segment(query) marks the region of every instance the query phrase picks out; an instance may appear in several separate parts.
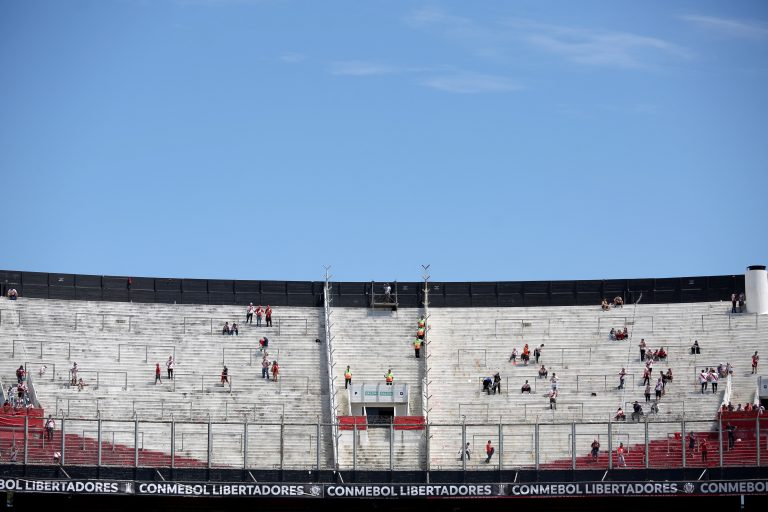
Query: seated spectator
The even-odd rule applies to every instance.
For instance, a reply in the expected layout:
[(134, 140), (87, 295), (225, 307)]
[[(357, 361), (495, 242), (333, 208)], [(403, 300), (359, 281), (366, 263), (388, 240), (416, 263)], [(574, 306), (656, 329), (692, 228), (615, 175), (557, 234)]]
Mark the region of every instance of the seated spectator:
[(260, 339), (259, 338), (260, 351), (265, 352), (268, 347), (269, 340), (266, 336)]
[(82, 391), (83, 389), (86, 385), (82, 377), (80, 377), (78, 381), (77, 388), (78, 386), (78, 391)]
[(516, 348), (513, 348), (509, 360), (509, 362), (513, 362), (513, 364), (516, 364), (516, 359), (518, 355), (518, 352)]
[(727, 406), (727, 408), (729, 412), (733, 412), (735, 409), (732, 403), (730, 401)]
[(609, 310), (610, 308), (609, 304), (606, 298), (604, 298), (602, 299), (601, 308), (604, 312), (605, 311)]
[(617, 336), (616, 330), (613, 328), (612, 327), (609, 333), (609, 337), (611, 340), (615, 340), (617, 339), (616, 335)]
[(16, 289), (14, 288), (10, 288), (7, 293), (7, 297), (11, 300), (15, 301), (17, 299), (18, 295), (18, 293)]
[(641, 416), (645, 415), (644, 414), (642, 407), (639, 403), (638, 401), (635, 401), (633, 405), (633, 412), (631, 416), (632, 420), (635, 421), (639, 421)]
[(651, 403), (650, 414), (654, 414), (658, 415), (659, 411), (658, 400)]
[(227, 335), (231, 334), (230, 326), (229, 326), (228, 322), (225, 322), (222, 332), (223, 335)]
[(661, 347), (658, 351), (657, 356), (659, 361), (660, 360), (665, 360), (667, 357), (667, 353), (663, 347)]
[(622, 297), (620, 296), (616, 296), (614, 299), (613, 303), (615, 308), (623, 308), (623, 306), (624, 302)]
[(742, 405), (743, 404), (738, 404), (736, 411), (737, 412), (743, 412)]
[(3, 414), (10, 414), (12, 411), (12, 407), (9, 401), (7, 400), (6, 399), (3, 405)]
[(557, 409), (556, 405), (558, 394), (558, 393), (557, 389), (551, 389), (548, 395), (549, 399), (550, 407), (551, 410), (555, 410)]
[(721, 413), (726, 412), (728, 412), (728, 408), (727, 404), (722, 404), (720, 410)]
[(20, 384), (24, 381), (26, 372), (23, 365), (21, 365), (16, 371), (17, 382)]
[(538, 371), (538, 374), (539, 378), (542, 378), (546, 379), (548, 375), (548, 371), (543, 364), (541, 367)]
[(229, 334), (232, 335), (239, 335), (238, 327), (236, 323), (233, 322)]
[(744, 409), (745, 412), (753, 412), (753, 408), (754, 410), (752, 403), (746, 403)]
[(673, 374), (671, 368), (668, 368), (665, 377), (666, 382), (672, 382), (673, 380)]
[(697, 340), (695, 340), (690, 350), (691, 355), (696, 355), (700, 354), (700, 348)]
[(482, 382), (483, 386), (483, 387), (482, 391), (487, 392), (490, 396), (492, 382), (493, 382), (491, 377), (485, 377)]
[(728, 362), (726, 362), (726, 370), (727, 374), (732, 375), (733, 373), (733, 366)]
[(527, 379), (521, 389), (521, 395), (522, 393), (526, 393), (530, 394), (531, 392), (531, 387), (528, 381)]
[(622, 407), (619, 407), (616, 414), (614, 419), (617, 421), (625, 421), (626, 417)]
[(501, 394), (501, 391), (500, 387), (501, 383), (501, 378), (499, 373), (498, 372), (494, 374), (493, 381), (493, 382), (491, 390), (492, 390), (493, 394), (497, 393)]
[(42, 365), (39, 370), (39, 376), (42, 377), (44, 376), (47, 370), (47, 365)]

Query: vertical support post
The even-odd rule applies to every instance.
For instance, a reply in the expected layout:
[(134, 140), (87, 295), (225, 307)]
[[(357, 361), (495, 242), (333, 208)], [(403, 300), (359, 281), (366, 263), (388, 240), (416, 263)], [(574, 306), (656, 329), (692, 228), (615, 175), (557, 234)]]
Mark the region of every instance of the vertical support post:
[(503, 470), (503, 457), (504, 453), (503, 442), (503, 426), (500, 420), (498, 427), (498, 436), (499, 454), (498, 458), (499, 464), (499, 471)]
[(760, 417), (759, 414), (756, 418), (756, 441), (757, 439), (756, 448), (756, 465), (759, 466), (761, 465), (761, 440), (760, 433), (761, 435), (760, 428)]
[(100, 467), (102, 462), (102, 421), (100, 417), (97, 420), (97, 467)]
[(576, 470), (576, 426), (575, 421), (572, 421), (571, 428), (571, 462), (572, 470)]
[(318, 421), (316, 425), (316, 447), (315, 445), (316, 453), (316, 471), (320, 472), (321, 460), (320, 452), (321, 450), (321, 445), (320, 441), (321, 429), (320, 423), (318, 417)]
[(225, 347), (222, 347), (222, 363), (220, 364), (224, 365), (225, 363)]
[(212, 465), (212, 424), (209, 417), (207, 425), (207, 468), (210, 469)]
[(139, 423), (137, 417), (134, 421), (134, 467), (137, 468), (139, 461)]
[(649, 450), (649, 434), (648, 419), (648, 415), (646, 415), (644, 425), (644, 445), (645, 455), (644, 457), (645, 467), (647, 470), (650, 466), (650, 462), (649, 457), (650, 457)]
[(426, 483), (429, 484), (430, 482), (431, 458), (430, 441), (430, 423), (425, 421), (425, 431), (426, 453)]
[(467, 458), (466, 449), (466, 425), (465, 423), (466, 419), (464, 418), (462, 422), (462, 442), (461, 447), (462, 471), (466, 471)]
[(280, 436), (280, 469), (282, 472), (284, 465), (285, 440), (285, 430), (284, 417), (285, 416), (281, 415)]
[(62, 466), (65, 464), (66, 450), (66, 432), (65, 419), (62, 414), (61, 423), (61, 455), (60, 462)]
[(389, 434), (390, 434), (389, 439), (389, 470), (392, 471), (394, 470), (394, 434), (395, 436), (393, 419), (394, 418), (390, 419)]
[(176, 446), (175, 439), (175, 422), (172, 418), (170, 425), (171, 431), (170, 433), (171, 437), (171, 456), (170, 465), (172, 469), (175, 468), (175, 444)]
[(353, 440), (352, 459), (352, 471), (356, 471), (357, 447), (357, 421), (355, 417), (353, 420), (353, 436), (352, 442)]
[(24, 445), (23, 460), (25, 465), (29, 464), (28, 463), (29, 441), (29, 416), (25, 414), (24, 419)]
[(539, 471), (540, 461), (540, 454), (539, 450), (540, 446), (540, 428), (538, 418), (534, 426), (534, 465), (536, 470)]
[(243, 470), (247, 469), (248, 465), (248, 422), (246, 416), (244, 422), (243, 428), (244, 426), (243, 435)]
[(613, 467), (613, 451), (612, 428), (612, 424), (609, 416), (608, 425), (608, 430), (607, 434), (608, 440), (608, 468), (610, 471)]
[(686, 430), (685, 421), (684, 418), (681, 422), (681, 433), (682, 455), (682, 467), (685, 468), (686, 466), (686, 440), (685, 442), (686, 434), (685, 436)]
[(719, 465), (722, 469), (723, 466), (723, 435), (722, 422), (722, 418), (718, 418), (718, 443)]

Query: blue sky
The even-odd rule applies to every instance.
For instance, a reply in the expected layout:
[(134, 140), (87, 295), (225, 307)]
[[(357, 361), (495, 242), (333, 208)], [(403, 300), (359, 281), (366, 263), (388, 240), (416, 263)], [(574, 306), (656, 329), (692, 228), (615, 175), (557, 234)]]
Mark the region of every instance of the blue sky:
[(4, 0), (0, 2), (0, 174), (5, 208), (0, 269), (102, 274), (254, 279), (320, 279), (327, 263), (338, 280), (416, 280), (426, 262), (437, 280), (518, 280), (653, 277), (740, 273), (746, 265), (768, 262), (768, 143), (768, 3), (759, 1), (487, 1), (483, 2), (210, 0)]

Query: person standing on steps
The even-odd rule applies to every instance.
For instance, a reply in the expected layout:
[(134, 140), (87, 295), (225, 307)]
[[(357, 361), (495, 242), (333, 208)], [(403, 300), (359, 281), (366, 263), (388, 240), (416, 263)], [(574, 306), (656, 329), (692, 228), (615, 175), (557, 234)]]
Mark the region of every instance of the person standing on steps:
[(272, 367), (273, 381), (276, 382), (278, 381), (279, 371), (279, 366), (277, 360), (273, 360)]
[(257, 324), (256, 322), (257, 327), (261, 326), (262, 324), (263, 307), (260, 305), (255, 309), (256, 318)]
[(253, 322), (253, 315), (255, 311), (255, 308), (252, 302), (251, 302), (247, 308), (246, 320), (245, 323), (248, 324), (248, 323), (252, 324)]
[(617, 464), (623, 467), (626, 467), (625, 457), (624, 456), (626, 452), (626, 450), (623, 444), (623, 442), (621, 442), (619, 447), (617, 449)]
[(162, 384), (161, 377), (161, 369), (159, 363), (156, 363), (155, 374), (155, 380), (154, 384), (156, 385), (158, 383)]
[(644, 338), (642, 338), (639, 344), (640, 358), (641, 363), (645, 359), (646, 349), (647, 347)]
[(491, 440), (488, 440), (488, 441), (486, 445), (486, 451), (487, 457), (485, 461), (486, 464), (489, 464), (492, 457), (495, 452), (495, 448), (492, 445)]
[(222, 386), (226, 383), (227, 384), (229, 384), (228, 375), (228, 369), (226, 365), (222, 369), (220, 381)]
[(268, 305), (265, 310), (265, 315), (266, 327), (272, 327), (272, 309), (270, 305)]
[(759, 361), (759, 358), (758, 351), (755, 351), (754, 355), (752, 357), (752, 374), (757, 374), (757, 370)]
[(592, 459), (593, 461), (597, 461), (598, 459), (600, 444), (598, 440), (594, 439), (591, 445), (591, 453)]
[(262, 359), (261, 368), (262, 366), (262, 378), (268, 380), (269, 380), (269, 373), (270, 363), (268, 359), (268, 354), (265, 353)]
[(626, 374), (626, 370), (622, 366), (622, 368), (618, 375), (619, 377), (619, 385), (617, 389), (621, 390), (624, 389), (625, 380)]
[(352, 381), (352, 374), (350, 368), (348, 364), (344, 373), (345, 384), (345, 388), (346, 390), (351, 383)]
[(385, 379), (386, 385), (393, 385), (394, 377), (391, 368), (390, 368), (385, 375)]
[(167, 376), (168, 380), (172, 380), (175, 366), (175, 362), (172, 355), (169, 355), (168, 361), (166, 362), (167, 372)]
[(538, 365), (539, 364), (539, 360), (542, 354), (542, 349), (543, 351), (544, 344), (539, 345), (541, 346), (535, 348), (533, 354), (535, 359), (535, 363)]
[(51, 417), (53, 416), (49, 414), (49, 416), (45, 424), (45, 427), (47, 438), (49, 442), (53, 440), (55, 425), (55, 420)]
[(460, 460), (464, 461), (465, 456), (467, 461), (471, 460), (471, 455), (470, 442), (467, 442), (465, 446), (459, 451), (459, 460)]
[(422, 339), (421, 339), (417, 337), (414, 341), (413, 343), (415, 354), (415, 358), (420, 358), (420, 350), (422, 342)]
[(734, 426), (729, 422), (728, 421), (726, 428), (728, 439), (728, 447), (729, 451), (734, 449), (735, 439), (735, 433), (736, 427)]

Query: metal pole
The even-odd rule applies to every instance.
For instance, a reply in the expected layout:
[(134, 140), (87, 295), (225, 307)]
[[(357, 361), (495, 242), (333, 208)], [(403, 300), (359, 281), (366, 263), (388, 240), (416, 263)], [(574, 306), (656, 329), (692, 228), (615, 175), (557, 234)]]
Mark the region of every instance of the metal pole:
[(243, 424), (244, 429), (243, 434), (243, 469), (247, 469), (248, 461), (248, 424), (247, 417), (245, 417), (244, 426)]
[(758, 415), (756, 418), (756, 441), (757, 439), (756, 448), (756, 465), (759, 466), (761, 465), (761, 456), (760, 423), (760, 418)]
[(170, 425), (171, 431), (170, 430), (171, 442), (171, 458), (170, 465), (172, 469), (175, 468), (175, 422), (172, 418)]
[(684, 418), (681, 422), (681, 432), (682, 454), (682, 467), (685, 468), (686, 466), (686, 448), (685, 435), (686, 429), (685, 425), (685, 421)]
[(97, 418), (97, 423), (97, 467), (100, 467), (102, 462), (102, 422), (101, 418)]
[(64, 417), (62, 414), (61, 423), (61, 455), (60, 462), (62, 466), (65, 464), (66, 449), (65, 448), (66, 444), (65, 443), (66, 438), (65, 421)]
[(534, 464), (537, 471), (539, 470), (540, 462), (539, 444), (540, 438), (540, 428), (538, 418), (534, 426)]
[(28, 458), (29, 444), (28, 440), (29, 418), (26, 414), (24, 417), (24, 452), (23, 459), (26, 466), (28, 463)]
[(613, 467), (613, 451), (612, 428), (612, 424), (609, 416), (608, 425), (608, 430), (607, 434), (608, 440), (608, 456), (609, 454), (608, 463), (608, 468), (610, 471)]
[(462, 458), (461, 456), (462, 462), (462, 471), (466, 471), (467, 456), (466, 451), (466, 423), (465, 425), (466, 418), (463, 418), (462, 425), (462, 443), (461, 447), (462, 453), (461, 451)]
[(393, 418), (390, 421), (390, 426), (389, 431), (390, 429), (389, 450), (389, 470), (392, 471), (394, 470), (394, 429)]
[(139, 457), (139, 425), (137, 417), (134, 421), (134, 468), (138, 467)]
[(353, 436), (352, 463), (352, 467), (353, 471), (356, 471), (357, 445), (357, 422), (356, 418), (353, 418)]
[(499, 464), (499, 471), (503, 470), (503, 453), (504, 455), (503, 448), (503, 426), (500, 421), (498, 428), (499, 446), (499, 458), (498, 456)]
[(571, 450), (572, 454), (571, 458), (572, 468), (574, 471), (576, 468), (576, 428), (575, 421), (572, 421), (571, 430)]
[(207, 425), (207, 468), (210, 469), (212, 464), (212, 425), (209, 417)]
[(723, 465), (723, 437), (722, 422), (722, 418), (718, 418), (718, 443), (719, 461), (719, 465), (722, 469)]
[(649, 433), (648, 420), (648, 416), (645, 416), (644, 430), (645, 456), (645, 467), (646, 469), (650, 467), (649, 452)]
[(316, 425), (316, 469), (318, 471), (320, 471), (321, 459), (320, 452), (321, 448), (320, 439), (321, 429), (320, 424), (318, 418), (318, 422)]
[(285, 433), (284, 416), (281, 415), (280, 442), (280, 470), (283, 471), (284, 461), (285, 439)]

